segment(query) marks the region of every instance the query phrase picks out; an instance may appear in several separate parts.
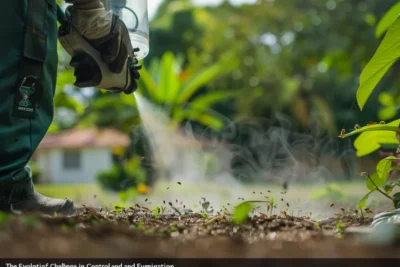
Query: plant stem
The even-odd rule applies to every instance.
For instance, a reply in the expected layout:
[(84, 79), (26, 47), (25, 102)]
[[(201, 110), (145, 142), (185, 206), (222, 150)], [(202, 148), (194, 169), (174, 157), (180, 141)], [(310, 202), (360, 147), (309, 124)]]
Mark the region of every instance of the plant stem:
[(381, 190), (380, 190), (373, 180), (370, 178), (369, 174), (366, 175), (367, 177), (379, 192), (385, 196), (393, 201), (393, 198), (391, 197)]
[(205, 222), (204, 225), (208, 225), (220, 219), (224, 219), (225, 217), (225, 213), (221, 214), (223, 215), (217, 216), (216, 216)]
[(342, 138), (346, 138), (363, 132), (370, 131), (391, 131), (395, 132), (400, 133), (400, 128), (399, 128), (395, 126), (374, 125), (372, 126), (367, 126), (356, 130), (344, 135)]

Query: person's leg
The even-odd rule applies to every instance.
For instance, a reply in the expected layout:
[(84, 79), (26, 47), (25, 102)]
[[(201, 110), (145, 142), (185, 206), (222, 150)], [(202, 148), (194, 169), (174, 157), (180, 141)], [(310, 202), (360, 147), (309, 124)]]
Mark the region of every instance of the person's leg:
[[(17, 210), (29, 210), (40, 211), (51, 214), (55, 212), (70, 214), (74, 211), (72, 201), (65, 199), (51, 199), (34, 192), (30, 170), (26, 165), (47, 131), (53, 117), (53, 98), (55, 89), (57, 66), (57, 36), (56, 9), (55, 0), (21, 0), (19, 1), (6, 1), (0, 10), (0, 22), (2, 26), (0, 33), (0, 93), (1, 97), (0, 108), (0, 200), (1, 208), (5, 209), (9, 206)], [(21, 71), (27, 67), (27, 56), (31, 58), (38, 56), (40, 62), (42, 57), (42, 66), (40, 73), (40, 77), (30, 91), (30, 87), (20, 88), (25, 73)], [(32, 42), (26, 37), (25, 32), (28, 17), (28, 2), (35, 5), (41, 1), (46, 4), (45, 12), (34, 16), (43, 18), (37, 25), (33, 25)], [(48, 37), (38, 36), (43, 40), (44, 48), (41, 53), (35, 42), (36, 34), (35, 29), (41, 28)], [(32, 64), (37, 64), (37, 61), (31, 60)], [(25, 90), (28, 90), (28, 98)]]

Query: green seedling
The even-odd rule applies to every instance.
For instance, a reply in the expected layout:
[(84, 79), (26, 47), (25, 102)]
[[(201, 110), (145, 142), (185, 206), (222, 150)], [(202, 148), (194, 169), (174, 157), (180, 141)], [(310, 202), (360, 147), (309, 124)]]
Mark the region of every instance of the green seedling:
[(269, 202), (270, 208), (270, 216), (271, 218), (273, 211), (274, 206), (275, 208), (274, 203), (275, 205), (274, 198), (271, 198)]
[(241, 224), (245, 222), (248, 218), (248, 215), (252, 208), (252, 204), (250, 203), (244, 202), (235, 207), (234, 211), (232, 215), (232, 222), (235, 224)]
[[(362, 207), (366, 205), (365, 204), (369, 196), (372, 192), (377, 191), (387, 198), (391, 200), (395, 208), (397, 208), (400, 202), (398, 193), (394, 194), (392, 198), (387, 191), (392, 192), (395, 186), (398, 186), (397, 183), (385, 184), (388, 178), (390, 171), (384, 170), (383, 166), (388, 169), (391, 169), (391, 167), (386, 167), (392, 165), (383, 165), (383, 162), (387, 162), (388, 158), (387, 158), (380, 161), (377, 166), (377, 172), (371, 175), (365, 172), (364, 171), (361, 175), (367, 178), (367, 184), (366, 182), (367, 187), (370, 191), (361, 199), (358, 206)], [(389, 185), (390, 189), (391, 190), (387, 190)], [(388, 157), (391, 158), (393, 157)]]
[(136, 229), (141, 230), (143, 228), (144, 224), (144, 222), (143, 221), (139, 221), (136, 225)]
[(241, 203), (237, 206), (234, 209), (232, 216), (232, 222), (235, 224), (241, 224), (247, 221), (248, 217), (248, 215), (253, 208), (253, 204), (258, 203), (269, 203), (272, 201), (259, 201), (253, 200), (255, 201), (246, 201)]
[(169, 232), (174, 232), (178, 231), (178, 228), (177, 227), (173, 225), (174, 226), (170, 226), (169, 228)]
[(153, 212), (153, 216), (155, 219), (159, 219), (160, 217), (161, 208), (160, 206), (156, 206), (152, 211)]
[(118, 204), (115, 204), (114, 207), (116, 213), (119, 214), (123, 211), (123, 209), (122, 205)]
[(337, 233), (336, 237), (340, 239), (344, 237), (344, 227), (342, 223), (338, 221), (337, 223), (336, 221), (336, 229)]

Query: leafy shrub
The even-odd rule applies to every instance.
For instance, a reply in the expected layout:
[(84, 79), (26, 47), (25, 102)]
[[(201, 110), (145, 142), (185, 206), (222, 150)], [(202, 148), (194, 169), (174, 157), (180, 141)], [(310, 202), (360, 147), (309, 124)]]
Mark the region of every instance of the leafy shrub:
[(134, 157), (127, 161), (122, 161), (113, 165), (109, 170), (99, 172), (97, 175), (97, 180), (104, 188), (112, 191), (119, 192), (134, 187), (136, 188), (138, 185), (144, 183), (146, 178), (146, 172), (141, 168), (140, 163), (140, 157)]

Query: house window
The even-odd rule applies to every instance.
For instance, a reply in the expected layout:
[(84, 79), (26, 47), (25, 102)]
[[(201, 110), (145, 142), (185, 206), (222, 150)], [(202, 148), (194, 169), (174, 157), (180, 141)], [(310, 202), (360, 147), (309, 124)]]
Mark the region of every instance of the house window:
[(80, 151), (72, 150), (67, 150), (62, 153), (64, 153), (63, 158), (63, 165), (64, 169), (79, 169), (81, 166), (81, 155)]

